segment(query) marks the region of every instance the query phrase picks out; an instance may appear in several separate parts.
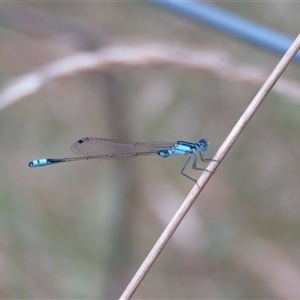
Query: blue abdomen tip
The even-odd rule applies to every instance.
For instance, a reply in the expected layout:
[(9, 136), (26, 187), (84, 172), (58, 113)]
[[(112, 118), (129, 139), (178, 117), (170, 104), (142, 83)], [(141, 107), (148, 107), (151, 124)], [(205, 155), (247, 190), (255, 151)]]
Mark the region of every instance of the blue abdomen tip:
[(34, 160), (30, 162), (29, 162), (28, 166), (31, 167), (35, 167), (44, 166), (49, 164), (48, 159), (41, 159), (37, 160)]

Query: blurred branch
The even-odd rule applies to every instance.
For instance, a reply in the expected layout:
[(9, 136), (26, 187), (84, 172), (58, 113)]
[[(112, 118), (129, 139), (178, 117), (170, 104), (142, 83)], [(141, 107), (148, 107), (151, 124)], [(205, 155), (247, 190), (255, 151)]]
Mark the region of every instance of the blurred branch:
[[(210, 1), (181, 1), (171, 0), (167, 1), (153, 0), (149, 0), (149, 3), (153, 3), (165, 8), (170, 11), (177, 13), (180, 17), (185, 17), (199, 24), (204, 24), (209, 27), (217, 30), (222, 33), (261, 48), (266, 51), (270, 51), (277, 54), (282, 55), (288, 50), (293, 41), (293, 37), (288, 36), (278, 31), (243, 17), (240, 15), (235, 14), (214, 4), (204, 3)], [(300, 58), (300, 54), (297, 54), (293, 60), (299, 62)]]
[[(11, 104), (25, 97), (37, 92), (49, 82), (55, 80), (76, 75), (82, 72), (107, 71), (116, 71), (122, 68), (135, 68), (161, 66), (178, 66), (197, 71), (207, 72), (217, 77), (226, 79), (231, 81), (248, 83), (257, 86), (261, 86), (267, 77), (267, 72), (259, 66), (242, 65), (235, 62), (228, 54), (218, 50), (206, 49), (192, 49), (176, 46), (169, 46), (158, 44), (142, 44), (138, 45), (116, 45), (104, 47), (100, 50), (92, 52), (81, 52), (53, 62), (38, 69), (30, 73), (15, 79), (7, 86), (0, 91), (0, 110)], [(290, 97), (289, 101), (299, 103), (300, 93), (300, 84), (294, 80), (290, 79), (281, 79), (273, 89), (278, 93)]]

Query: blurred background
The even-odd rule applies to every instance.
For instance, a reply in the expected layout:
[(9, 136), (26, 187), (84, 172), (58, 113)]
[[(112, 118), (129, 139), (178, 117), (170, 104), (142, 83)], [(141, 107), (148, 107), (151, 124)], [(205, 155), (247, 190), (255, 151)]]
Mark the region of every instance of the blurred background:
[[(3, 108), (0, 112), (0, 250), (0, 298), (61, 299), (89, 298), (112, 299), (119, 297), (194, 184), (179, 173), (186, 157), (162, 159), (156, 155), (116, 161), (100, 160), (75, 162), (34, 169), (27, 167), (30, 159), (71, 157), (70, 145), (79, 138), (89, 136), (137, 141), (195, 141), (207, 137), (212, 149), (204, 156), (212, 157), (277, 63), (280, 57), (182, 17), (153, 4), (138, 2), (87, 2), (0, 4), (0, 97), (15, 78), (40, 70), (45, 66), (80, 52), (108, 51), (113, 46), (128, 46), (132, 50), (127, 63), (112, 64), (104, 69), (98, 68), (48, 80), (36, 91)], [(300, 70), (298, 64), (291, 64), (278, 83), (281, 88), (271, 92), (218, 169), (134, 295), (134, 299), (181, 299), (220, 298), (225, 299), (300, 298), (300, 190), (299, 87), (297, 82)], [(295, 38), (300, 33), (299, 2), (219, 2), (215, 5)], [(185, 62), (157, 60), (138, 65), (134, 60), (152, 47), (146, 45), (156, 45), (166, 58), (179, 53), (195, 55), (188, 66), (190, 55), (181, 55)], [(28, 87), (15, 85), (15, 93)], [(201, 172), (189, 171), (197, 179)], [(120, 59), (126, 60), (119, 50)]]

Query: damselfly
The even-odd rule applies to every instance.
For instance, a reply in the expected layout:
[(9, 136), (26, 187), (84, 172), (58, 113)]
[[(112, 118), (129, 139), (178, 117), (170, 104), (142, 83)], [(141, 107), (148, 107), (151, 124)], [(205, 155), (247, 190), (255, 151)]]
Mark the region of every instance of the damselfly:
[(199, 157), (202, 162), (208, 162), (213, 159), (204, 159), (202, 152), (209, 150), (209, 145), (207, 139), (201, 139), (195, 143), (183, 141), (171, 142), (154, 142), (150, 143), (130, 142), (108, 139), (88, 137), (84, 137), (75, 142), (71, 147), (72, 152), (80, 156), (79, 157), (63, 158), (58, 158), (54, 159), (50, 158), (34, 160), (28, 163), (29, 167), (40, 167), (59, 163), (91, 159), (110, 159), (125, 158), (144, 155), (150, 155), (155, 154), (164, 158), (177, 155), (188, 155), (188, 158), (181, 170), (181, 174), (193, 181), (197, 182), (195, 179), (184, 173), (184, 171), (191, 158), (193, 158), (192, 169), (197, 170), (207, 170), (197, 166), (197, 161)]

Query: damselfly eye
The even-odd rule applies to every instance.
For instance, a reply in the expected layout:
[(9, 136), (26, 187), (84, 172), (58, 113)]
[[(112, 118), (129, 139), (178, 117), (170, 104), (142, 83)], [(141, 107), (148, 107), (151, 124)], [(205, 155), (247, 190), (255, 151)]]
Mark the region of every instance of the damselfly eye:
[(207, 140), (205, 139), (201, 139), (198, 144), (201, 151), (205, 152), (205, 151), (209, 150), (209, 144)]

